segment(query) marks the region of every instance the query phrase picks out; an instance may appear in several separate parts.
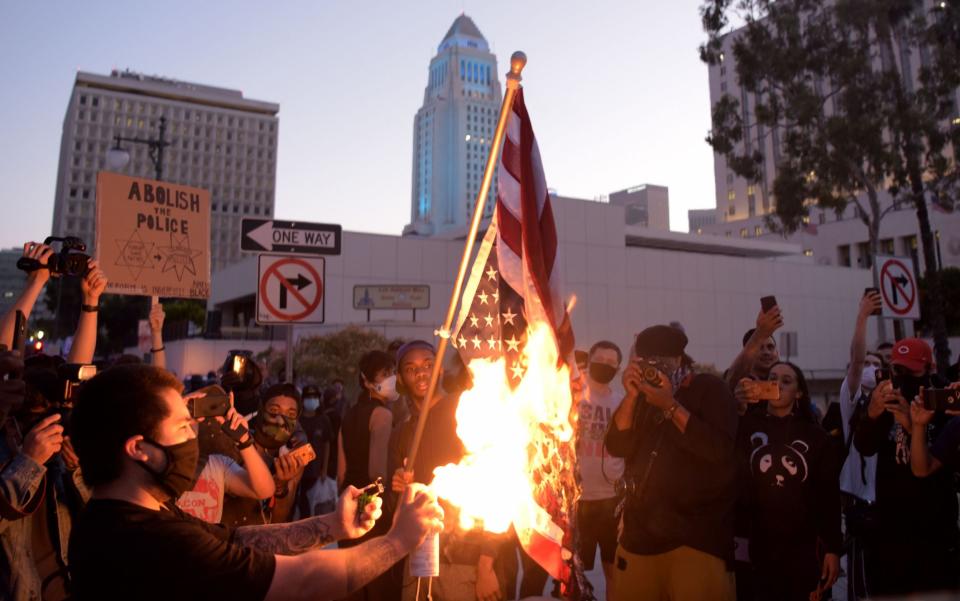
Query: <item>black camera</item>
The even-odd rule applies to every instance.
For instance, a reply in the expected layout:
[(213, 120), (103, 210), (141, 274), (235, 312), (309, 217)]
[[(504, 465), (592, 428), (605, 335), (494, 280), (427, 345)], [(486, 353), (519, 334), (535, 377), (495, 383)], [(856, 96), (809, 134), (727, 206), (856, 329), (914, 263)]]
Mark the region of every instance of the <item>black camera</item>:
[(39, 260), (27, 257), (21, 257), (17, 263), (17, 267), (23, 271), (30, 272), (40, 269), (49, 269), (51, 275), (61, 275), (85, 277), (90, 271), (89, 265), (91, 257), (85, 253), (86, 245), (80, 238), (72, 236), (62, 237), (49, 236), (44, 240), (44, 244), (52, 246), (56, 242), (60, 243), (60, 250), (51, 255), (46, 264), (42, 264)]
[(645, 383), (656, 388), (661, 388), (661, 374), (665, 374), (669, 371), (657, 361), (640, 357), (638, 360), (641, 376)]

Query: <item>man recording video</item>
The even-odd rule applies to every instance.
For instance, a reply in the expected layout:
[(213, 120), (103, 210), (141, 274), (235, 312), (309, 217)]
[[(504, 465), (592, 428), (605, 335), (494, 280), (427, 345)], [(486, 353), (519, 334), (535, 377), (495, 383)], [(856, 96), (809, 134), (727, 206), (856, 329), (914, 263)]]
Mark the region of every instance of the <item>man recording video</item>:
[[(67, 544), (72, 518), (79, 510), (88, 491), (84, 487), (66, 428), (69, 414), (70, 382), (80, 376), (77, 365), (62, 365), (63, 359), (38, 355), (30, 358), (31, 367), (25, 368), (19, 353), (3, 351), (0, 361), (0, 490), (0, 597), (14, 599), (42, 599), (53, 601), (69, 597), (70, 584), (66, 568)], [(18, 334), (22, 342), (26, 323), (37, 299), (51, 276), (80, 275), (83, 308), (68, 361), (88, 363), (92, 359), (96, 337), (96, 307), (107, 280), (94, 261), (76, 252), (62, 262), (49, 245), (27, 242), (20, 261), (28, 260), (33, 268), (27, 271), (26, 285), (12, 307), (0, 320), (0, 346), (14, 346), (19, 313), (22, 330)]]
[(705, 599), (733, 601), (734, 595), (733, 577), (726, 567), (733, 559), (733, 511), (735, 499), (735, 444), (738, 414), (730, 391), (723, 381), (709, 374), (692, 375), (686, 366), (693, 362), (684, 354), (688, 338), (679, 329), (660, 325), (643, 330), (635, 340), (635, 356), (622, 375), (625, 394), (604, 440), (610, 455), (625, 458), (622, 528), (614, 564), (612, 600)]
[(77, 599), (103, 600), (124, 599), (269, 599), (340, 599), (360, 587), (405, 556), (429, 534), (442, 528), (442, 511), (430, 493), (412, 486), (404, 495), (392, 530), (386, 535), (350, 549), (323, 551), (319, 548), (338, 539), (363, 536), (380, 516), (379, 499), (363, 508), (357, 508), (358, 490), (350, 486), (343, 495), (336, 513), (291, 523), (230, 529), (205, 523), (185, 514), (169, 502), (191, 487), (199, 452), (190, 415), (180, 392), (183, 386), (168, 372), (142, 364), (113, 367), (89, 381), (82, 389), (73, 416), (74, 441), (86, 481), (93, 487), (93, 497), (76, 523), (70, 542), (70, 567)]

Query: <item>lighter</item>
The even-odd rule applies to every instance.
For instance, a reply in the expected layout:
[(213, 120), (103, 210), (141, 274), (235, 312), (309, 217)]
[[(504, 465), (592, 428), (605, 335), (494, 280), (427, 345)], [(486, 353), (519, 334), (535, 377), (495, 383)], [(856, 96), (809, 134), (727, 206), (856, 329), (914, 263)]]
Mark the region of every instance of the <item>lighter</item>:
[(373, 499), (383, 493), (385, 489), (383, 483), (383, 479), (379, 476), (375, 481), (362, 489), (357, 499), (357, 509), (356, 518), (359, 523), (367, 505), (371, 503)]

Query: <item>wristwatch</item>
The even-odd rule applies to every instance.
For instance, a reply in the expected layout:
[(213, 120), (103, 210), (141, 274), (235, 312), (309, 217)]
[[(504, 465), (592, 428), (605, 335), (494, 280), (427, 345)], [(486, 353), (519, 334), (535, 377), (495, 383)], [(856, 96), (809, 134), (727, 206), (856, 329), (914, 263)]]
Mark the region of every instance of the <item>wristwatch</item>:
[(88, 312), (92, 313), (94, 312), (98, 312), (99, 308), (99, 305), (94, 305), (82, 304), (80, 309), (84, 312)]
[(663, 411), (663, 414), (665, 421), (672, 421), (674, 416), (674, 415), (680, 406), (675, 400), (673, 404), (670, 408)]

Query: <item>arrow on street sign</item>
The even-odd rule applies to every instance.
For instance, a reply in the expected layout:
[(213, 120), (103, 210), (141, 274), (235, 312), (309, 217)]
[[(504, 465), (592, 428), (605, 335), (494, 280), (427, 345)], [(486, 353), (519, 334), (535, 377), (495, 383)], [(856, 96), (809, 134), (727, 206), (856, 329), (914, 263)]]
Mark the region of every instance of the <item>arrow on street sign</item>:
[(242, 223), (241, 250), (257, 252), (279, 252), (309, 255), (337, 255), (341, 254), (342, 236), (342, 229), (340, 225), (304, 222), (243, 218)]
[[(296, 278), (285, 278), (287, 284), (296, 287), (297, 291), (299, 291), (311, 285), (311, 281), (298, 272)], [(279, 309), (287, 309), (287, 298), (288, 286), (281, 286), (279, 293)]]

